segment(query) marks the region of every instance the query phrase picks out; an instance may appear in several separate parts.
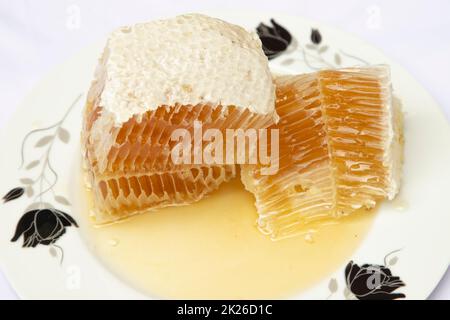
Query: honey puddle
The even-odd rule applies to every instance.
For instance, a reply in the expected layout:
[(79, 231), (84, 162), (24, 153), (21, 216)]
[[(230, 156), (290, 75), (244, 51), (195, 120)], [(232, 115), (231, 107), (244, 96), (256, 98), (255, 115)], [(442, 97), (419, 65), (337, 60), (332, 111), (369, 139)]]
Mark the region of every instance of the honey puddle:
[(257, 216), (252, 195), (245, 191), (238, 178), (211, 194), (208, 198), (189, 206), (168, 208), (135, 217), (123, 222), (97, 228), (89, 220), (90, 195), (85, 191), (85, 208), (81, 223), (88, 245), (110, 270), (135, 287), (149, 295), (163, 298), (206, 299), (255, 299), (288, 298), (315, 284), (344, 264), (362, 241), (370, 228), (375, 214), (358, 214), (333, 225), (325, 226), (317, 233), (274, 242), (259, 232), (255, 225)]

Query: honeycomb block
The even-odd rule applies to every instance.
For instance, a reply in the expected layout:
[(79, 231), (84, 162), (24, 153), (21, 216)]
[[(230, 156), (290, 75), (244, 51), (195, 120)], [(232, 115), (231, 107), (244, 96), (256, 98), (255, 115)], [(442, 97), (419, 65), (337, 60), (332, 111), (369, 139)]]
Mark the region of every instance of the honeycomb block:
[(262, 175), (260, 165), (248, 165), (242, 167), (242, 180), (247, 189), (255, 194), (259, 228), (265, 233), (276, 239), (292, 236), (324, 223), (328, 223), (339, 217), (348, 215), (363, 207), (372, 208), (382, 199), (393, 199), (399, 188), (402, 157), (402, 116), (398, 104), (394, 103), (391, 90), (390, 76), (388, 67), (375, 67), (322, 71), (312, 74), (293, 76), (283, 76), (276, 79), (277, 93), (276, 109), (281, 121), (273, 127), (280, 129), (280, 168), (276, 175)]

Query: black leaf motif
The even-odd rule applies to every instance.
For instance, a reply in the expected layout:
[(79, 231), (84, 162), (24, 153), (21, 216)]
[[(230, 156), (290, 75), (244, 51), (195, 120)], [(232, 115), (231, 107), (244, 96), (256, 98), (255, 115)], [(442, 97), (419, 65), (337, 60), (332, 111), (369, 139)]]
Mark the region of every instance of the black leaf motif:
[(272, 26), (265, 25), (264, 23), (260, 23), (256, 29), (259, 37), (262, 43), (264, 53), (268, 58), (269, 60), (274, 58), (283, 53), (288, 47), (292, 41), (292, 37), (289, 31), (284, 27), (279, 24), (273, 19), (270, 19)]
[(3, 198), (4, 203), (20, 198), (25, 192), (25, 189), (21, 187), (17, 187), (9, 191)]
[(33, 210), (24, 214), (19, 221), (17, 225), (15, 233), (11, 241), (15, 242), (21, 235), (29, 229), (34, 220), (34, 218), (35, 214), (40, 210)]
[(346, 284), (349, 291), (353, 293), (356, 298), (360, 300), (392, 300), (401, 298), (405, 298), (405, 295), (401, 293), (394, 293), (394, 291), (405, 285), (399, 277), (393, 276), (390, 270), (385, 266), (364, 264), (360, 267), (351, 260), (346, 267), (345, 272)]
[(44, 209), (40, 210), (32, 210), (24, 214), (19, 221), (14, 235), (11, 241), (15, 243), (23, 234), (23, 247), (35, 247), (40, 244), (43, 245), (49, 245), (53, 244), (66, 232), (66, 228), (71, 226), (78, 227), (78, 225), (72, 217), (62, 211), (55, 209)]
[(310, 38), (312, 43), (316, 45), (319, 45), (322, 41), (322, 36), (318, 29), (312, 29)]

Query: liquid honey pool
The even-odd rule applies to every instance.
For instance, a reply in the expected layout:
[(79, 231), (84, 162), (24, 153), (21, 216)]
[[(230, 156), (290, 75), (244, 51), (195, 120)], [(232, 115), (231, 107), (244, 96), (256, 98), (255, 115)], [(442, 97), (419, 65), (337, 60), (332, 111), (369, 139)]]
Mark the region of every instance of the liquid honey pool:
[(109, 269), (131, 285), (153, 297), (193, 299), (265, 299), (288, 298), (300, 293), (328, 276), (347, 261), (364, 238), (371, 226), (375, 213), (357, 214), (336, 224), (322, 227), (319, 231), (311, 236), (300, 236), (274, 242), (259, 232), (255, 226), (256, 216), (253, 196), (244, 190), (240, 180), (236, 179), (224, 185), (206, 199), (189, 206), (169, 208), (134, 217), (123, 222), (101, 227), (94, 227), (88, 217), (92, 201), (89, 193), (83, 189), (82, 195), (85, 199), (85, 209), (80, 221), (89, 247)]

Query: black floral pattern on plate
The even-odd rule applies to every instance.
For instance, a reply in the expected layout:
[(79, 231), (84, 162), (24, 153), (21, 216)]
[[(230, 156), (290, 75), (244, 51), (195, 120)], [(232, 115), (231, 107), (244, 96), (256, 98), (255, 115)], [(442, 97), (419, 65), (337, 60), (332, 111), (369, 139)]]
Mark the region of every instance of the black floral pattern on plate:
[(311, 32), (310, 38), (312, 43), (316, 45), (319, 45), (322, 41), (322, 36), (319, 30), (317, 29), (312, 29)]
[(365, 65), (369, 65), (369, 62), (359, 57), (346, 52), (341, 49), (332, 48), (324, 40), (322, 33), (316, 28), (311, 28), (309, 38), (303, 39), (295, 39), (287, 28), (278, 23), (274, 19), (270, 19), (271, 26), (261, 23), (257, 26), (256, 31), (262, 43), (263, 50), (269, 61), (283, 54), (287, 56), (280, 64), (286, 66), (296, 63), (301, 63), (309, 69), (315, 71), (325, 69), (333, 69), (346, 66)]
[(256, 30), (259, 37), (262, 43), (264, 53), (268, 58), (270, 60), (278, 56), (287, 50), (292, 41), (292, 36), (288, 30), (284, 27), (279, 24), (273, 19), (270, 20), (272, 26), (269, 26), (263, 23), (260, 23)]
[(78, 227), (76, 221), (69, 215), (57, 209), (43, 209), (41, 210), (32, 210), (24, 214), (19, 221), (14, 235), (11, 241), (15, 243), (23, 234), (23, 247), (35, 247), (38, 245), (53, 245), (66, 231), (66, 227), (74, 226)]
[[(58, 142), (68, 144), (70, 140), (70, 132), (62, 126), (70, 113), (83, 95), (80, 94), (67, 110), (62, 119), (50, 126), (33, 130), (28, 133), (22, 141), (21, 156), (22, 159), (20, 168), (29, 174), (37, 174), (34, 178), (30, 177), (24, 177), (19, 179), (23, 187), (17, 187), (8, 192), (2, 199), (6, 202), (20, 198), (25, 194), (30, 198), (34, 197), (33, 202), (24, 210), (26, 213), (22, 215), (16, 227), (15, 233), (10, 242), (16, 242), (23, 236), (23, 247), (34, 248), (39, 245), (50, 246), (50, 254), (55, 257), (57, 256), (56, 248), (60, 250), (60, 263), (63, 263), (64, 252), (62, 248), (55, 244), (66, 232), (66, 228), (71, 227), (78, 227), (77, 222), (68, 214), (61, 210), (55, 209), (53, 205), (44, 199), (51, 194), (55, 202), (64, 206), (70, 206), (70, 202), (62, 195), (55, 194), (54, 188), (57, 184), (59, 175), (51, 163), (51, 156), (54, 145)], [(34, 153), (43, 153), (38, 160), (34, 159), (30, 162), (26, 162), (26, 146), (29, 145), (30, 139), (34, 139)]]
[[(392, 269), (400, 259), (396, 254), (403, 250), (401, 248), (388, 253), (384, 258), (382, 265), (376, 264), (364, 264), (360, 266), (352, 261), (347, 264), (344, 271), (344, 284), (342, 293), (345, 299), (350, 300), (392, 300), (406, 298), (404, 293), (394, 292), (400, 288), (406, 286), (404, 282), (399, 277), (392, 274)], [(329, 299), (339, 291), (339, 279), (331, 278), (328, 284), (329, 295), (327, 299)]]
[(11, 190), (2, 198), (4, 202), (5, 203), (19, 198), (25, 193), (25, 189), (21, 187), (16, 187)]
[(385, 266), (381, 265), (377, 265), (365, 264), (360, 267), (351, 260), (347, 265), (345, 271), (345, 279), (348, 290), (359, 300), (394, 300), (406, 297), (403, 293), (394, 293), (395, 290), (405, 286), (404, 282), (397, 276), (393, 276), (391, 270)]

